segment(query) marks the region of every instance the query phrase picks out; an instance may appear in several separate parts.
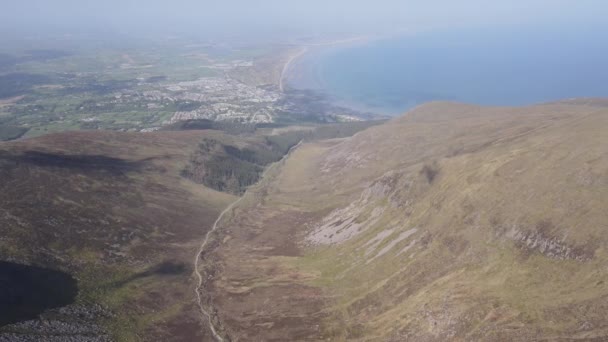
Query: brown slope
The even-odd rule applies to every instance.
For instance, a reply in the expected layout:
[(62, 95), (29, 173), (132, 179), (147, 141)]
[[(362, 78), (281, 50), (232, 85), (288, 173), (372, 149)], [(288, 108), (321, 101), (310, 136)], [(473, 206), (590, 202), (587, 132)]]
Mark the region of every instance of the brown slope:
[[(35, 326), (4, 326), (0, 335), (40, 333), (44, 336), (58, 327), (60, 334), (79, 337), (77, 330), (63, 329), (65, 322), (78, 321), (85, 334), (99, 336), (95, 329), (83, 329), (92, 321), (107, 327), (111, 338), (130, 341), (136, 338), (187, 341), (206, 338), (194, 301), (191, 260), (204, 234), (219, 213), (234, 197), (208, 189), (185, 180), (179, 175), (202, 138), (228, 139), (217, 132), (189, 131), (153, 133), (75, 132), (57, 134), (0, 145), (0, 254), (3, 260), (36, 265), (61, 270), (73, 275), (78, 280), (79, 294), (74, 305), (84, 308), (84, 322), (72, 314), (49, 314), (44, 317), (52, 323), (46, 329)], [(95, 314), (96, 304), (102, 304), (110, 313)]]
[(472, 340), (607, 339), (608, 276), (605, 272), (608, 188), (607, 110), (601, 106), (584, 104), (551, 104), (520, 108), (488, 108), (450, 103), (432, 103), (418, 108), (402, 117), (344, 140), (304, 145), (266, 181), (249, 203), (241, 205), (226, 226), (215, 256), (221, 266), (210, 289), (226, 334), (236, 340), (412, 340), (421, 341)]

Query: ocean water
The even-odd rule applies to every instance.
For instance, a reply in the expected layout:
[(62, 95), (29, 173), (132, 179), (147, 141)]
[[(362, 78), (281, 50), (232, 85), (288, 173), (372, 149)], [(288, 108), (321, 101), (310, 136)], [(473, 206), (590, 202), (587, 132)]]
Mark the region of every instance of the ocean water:
[(324, 93), (337, 103), (351, 108), (385, 114), (399, 114), (416, 105), (433, 100), (447, 100), (486, 105), (524, 105), (577, 97), (608, 97), (608, 41), (606, 32), (556, 30), (530, 33), (523, 31), (488, 32), (468, 31), (393, 37), (348, 45), (340, 45), (312, 50), (292, 64), (286, 78), (286, 84), (293, 89), (311, 89)]

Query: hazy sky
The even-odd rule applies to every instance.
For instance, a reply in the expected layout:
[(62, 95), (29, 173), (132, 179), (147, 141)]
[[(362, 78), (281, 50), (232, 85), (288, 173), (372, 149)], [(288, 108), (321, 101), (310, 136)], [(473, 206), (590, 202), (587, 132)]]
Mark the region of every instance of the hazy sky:
[(608, 13), (608, 1), (604, 0), (302, 0), (166, 0), (2, 0), (0, 6), (0, 28), (6, 31), (27, 29), (31, 31), (54, 29), (104, 29), (117, 32), (144, 31), (148, 30), (174, 32), (219, 32), (238, 33), (242, 32), (292, 30), (309, 33), (340, 32), (372, 32), (398, 30), (418, 31), (422, 30), (469, 27), (508, 27), (527, 26), (534, 27), (553, 26), (568, 27), (591, 26), (606, 27), (605, 23)]

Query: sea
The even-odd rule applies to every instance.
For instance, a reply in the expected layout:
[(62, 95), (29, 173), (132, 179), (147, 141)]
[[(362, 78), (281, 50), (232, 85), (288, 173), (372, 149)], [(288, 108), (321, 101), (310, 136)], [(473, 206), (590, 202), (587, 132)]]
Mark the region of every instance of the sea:
[(290, 89), (311, 90), (324, 94), (335, 103), (348, 108), (388, 115), (398, 115), (417, 105), (430, 101), (443, 100), (485, 105), (514, 106), (534, 104), (579, 97), (608, 97), (608, 36), (589, 30), (512, 30), (467, 30), (411, 34), (401, 34), (367, 39), (356, 42), (313, 48), (290, 65), (284, 81)]

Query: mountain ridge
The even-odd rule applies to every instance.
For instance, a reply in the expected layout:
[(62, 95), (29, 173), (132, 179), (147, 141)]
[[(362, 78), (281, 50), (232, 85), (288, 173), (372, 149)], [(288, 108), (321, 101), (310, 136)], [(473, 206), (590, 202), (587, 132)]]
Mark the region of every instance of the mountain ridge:
[[(607, 247), (608, 159), (605, 131), (608, 126), (608, 110), (601, 100), (582, 99), (523, 107), (487, 107), (449, 102), (428, 103), (383, 124), (306, 127), (227, 133), (216, 130), (163, 131), (147, 133), (105, 132), (66, 132), (0, 144), (0, 220), (0, 245), (5, 261), (56, 270), (58, 279), (78, 283), (78, 295), (65, 294), (74, 303), (39, 313), (48, 325), (33, 320), (1, 326), (0, 337), (45, 336), (54, 328), (59, 337), (89, 338), (98, 341), (144, 338), (183, 341), (214, 338), (194, 301), (195, 280), (192, 260), (209, 228), (216, 227), (200, 255), (201, 303), (211, 314), (210, 320), (223, 340), (319, 340), (390, 341), (604, 339), (608, 334), (604, 314), (608, 305)], [(248, 189), (243, 198), (209, 188), (229, 181), (239, 185), (222, 189), (238, 193), (242, 185)], [(270, 164), (300, 140), (304, 140), (280, 163)], [(236, 173), (230, 168), (254, 164), (252, 173)]]
[(606, 242), (601, 232), (605, 231), (606, 214), (602, 205), (608, 201), (608, 168), (604, 132), (608, 124), (608, 112), (602, 107), (583, 105), (544, 104), (527, 107), (483, 107), (440, 102), (421, 106), (401, 117), (339, 141), (315, 142), (301, 146), (249, 201), (244, 202), (221, 231), (215, 257), (215, 280), (207, 287), (227, 335), (234, 340), (253, 339), (423, 340), (505, 340), (605, 338), (603, 315), (608, 291), (604, 286), (607, 275), (602, 271)]

